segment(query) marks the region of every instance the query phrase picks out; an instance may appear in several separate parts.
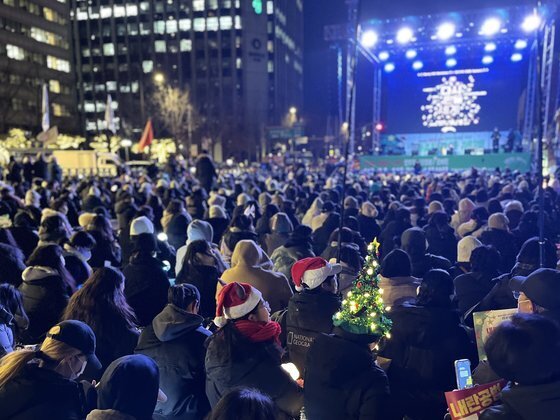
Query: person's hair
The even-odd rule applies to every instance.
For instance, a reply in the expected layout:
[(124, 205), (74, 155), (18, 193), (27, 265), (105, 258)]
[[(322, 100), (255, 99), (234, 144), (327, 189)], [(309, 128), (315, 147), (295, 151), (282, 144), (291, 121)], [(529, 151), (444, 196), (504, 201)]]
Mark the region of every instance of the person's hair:
[(47, 241), (61, 243), (68, 239), (68, 233), (66, 229), (65, 222), (62, 216), (58, 214), (53, 214), (46, 217), (41, 221), (39, 229), (39, 236), (43, 241)]
[(195, 301), (200, 301), (200, 293), (195, 285), (189, 284), (184, 283), (182, 284), (178, 284), (171, 286), (168, 290), (168, 303), (173, 305), (181, 309), (185, 309)]
[(17, 288), (12, 285), (5, 283), (0, 284), (0, 304), (10, 315), (14, 316), (20, 308), (23, 312), (23, 301), (22, 296), (20, 292)]
[(381, 267), (380, 271), (381, 275), (387, 278), (400, 277), (407, 277), (411, 275), (412, 270), (411, 261), (408, 253), (400, 249), (395, 249), (387, 254), (381, 263)]
[(237, 388), (230, 391), (222, 397), (207, 418), (207, 420), (277, 420), (277, 411), (273, 400), (268, 396), (255, 389), (245, 388)]
[(75, 247), (91, 249), (95, 247), (96, 243), (95, 239), (88, 233), (84, 231), (77, 232), (70, 238), (69, 243), (72, 247)]
[(133, 330), (137, 325), (136, 317), (134, 312), (127, 302), (122, 290), (122, 285), (125, 280), (121, 272), (111, 267), (103, 267), (96, 270), (84, 284), (82, 288), (71, 297), (63, 316), (62, 320), (79, 320), (89, 325), (98, 337), (117, 337), (124, 329)]
[(114, 235), (112, 227), (110, 223), (109, 219), (102, 215), (98, 214), (92, 218), (91, 222), (87, 225), (87, 231), (95, 231), (100, 233), (101, 237), (105, 240), (110, 241), (114, 241)]
[(170, 214), (177, 214), (181, 212), (184, 208), (183, 202), (178, 199), (174, 199), (169, 202), (169, 203), (165, 209), (166, 212)]
[(499, 251), (494, 247), (490, 245), (484, 245), (476, 247), (471, 253), (470, 260), (471, 267), (473, 272), (480, 272), (494, 274), (499, 270), (501, 257)]
[(1, 243), (12, 246), (12, 247), (19, 248), (10, 230), (4, 228), (0, 228), (0, 243)]
[(27, 267), (38, 266), (47, 267), (57, 271), (57, 272), (62, 279), (65, 285), (73, 292), (76, 288), (75, 280), (70, 273), (65, 267), (62, 261), (63, 252), (61, 246), (50, 244), (37, 247), (31, 254), (26, 262)]
[(557, 356), (560, 352), (560, 329), (554, 321), (539, 315), (531, 314), (516, 314), (512, 319), (501, 323), (490, 336), (485, 345), (485, 349), (490, 366), (502, 378), (524, 385), (536, 385), (549, 383), (560, 379), (560, 360)]
[(10, 353), (0, 359), (0, 389), (8, 383), (19, 374), (30, 361), (39, 358), (43, 364), (56, 364), (66, 358), (79, 355), (81, 351), (53, 338), (47, 337), (40, 346), (40, 353), (30, 349), (24, 349)]
[(203, 240), (195, 240), (188, 245), (183, 261), (182, 267), (179, 273), (177, 273), (177, 283), (184, 283), (189, 278), (191, 273), (196, 270), (199, 265), (196, 260), (196, 255), (200, 253), (204, 254), (210, 250), (210, 245), (207, 241)]
[(417, 298), (417, 303), (422, 306), (439, 307), (447, 307), (451, 306), (451, 301), (450, 297), (454, 292), (454, 288), (453, 281), (448, 272), (440, 269), (432, 269), (425, 274), (420, 286)]
[(244, 231), (251, 230), (252, 228), (252, 222), (251, 218), (243, 214), (240, 214), (235, 216), (232, 220), (230, 224), (230, 228), (237, 228)]

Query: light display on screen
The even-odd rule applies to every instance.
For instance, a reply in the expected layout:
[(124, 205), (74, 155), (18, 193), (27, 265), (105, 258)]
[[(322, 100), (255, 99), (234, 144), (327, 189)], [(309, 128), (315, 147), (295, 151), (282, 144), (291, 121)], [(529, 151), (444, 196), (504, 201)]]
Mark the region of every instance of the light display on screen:
[(426, 98), (427, 104), (421, 106), (423, 127), (432, 128), (440, 128), (442, 133), (456, 132), (458, 127), (466, 127), (478, 125), (480, 121), (479, 114), (481, 110), (481, 106), (476, 101), (481, 97), (487, 95), (487, 91), (480, 90), (480, 91), (475, 90), (475, 79), (473, 75), (469, 75), (466, 81), (460, 80), (454, 75), (449, 77), (443, 77), (440, 83), (435, 86), (423, 88), (423, 92), (428, 94)]

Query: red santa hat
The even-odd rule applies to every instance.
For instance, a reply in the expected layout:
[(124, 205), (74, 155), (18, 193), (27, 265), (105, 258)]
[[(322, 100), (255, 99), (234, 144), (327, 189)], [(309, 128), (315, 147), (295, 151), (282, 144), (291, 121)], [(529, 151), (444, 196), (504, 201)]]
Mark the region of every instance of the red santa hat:
[(292, 279), (296, 287), (297, 292), (306, 289), (314, 289), (318, 287), (329, 277), (341, 272), (342, 268), (340, 264), (331, 264), (324, 259), (319, 257), (314, 257), (310, 258), (306, 258), (296, 262), (291, 268)]
[(216, 316), (214, 323), (219, 327), (224, 326), (228, 320), (232, 320), (241, 318), (254, 310), (261, 300), (262, 296), (261, 292), (249, 284), (236, 282), (230, 283), (223, 287), (219, 294), (217, 299)]

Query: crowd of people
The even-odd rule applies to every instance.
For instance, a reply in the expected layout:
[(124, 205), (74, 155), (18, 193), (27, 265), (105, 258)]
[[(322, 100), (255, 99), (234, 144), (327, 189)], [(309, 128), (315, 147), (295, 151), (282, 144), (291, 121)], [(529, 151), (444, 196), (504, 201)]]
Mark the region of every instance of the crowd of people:
[[(500, 378), (508, 381), (497, 402), (480, 415), (484, 420), (509, 419), (541, 420), (554, 418), (560, 407), (560, 276), (556, 246), (560, 223), (560, 186), (549, 179), (542, 210), (536, 198), (537, 180), (533, 175), (498, 170), (398, 175), (350, 173), (344, 183), (341, 174), (299, 164), (291, 166), (263, 165), (218, 171), (209, 155), (202, 153), (190, 167), (172, 156), (164, 167), (151, 166), (146, 173), (133, 177), (125, 170), (116, 178), (62, 176), (54, 161), (49, 168), (13, 160), (3, 172), (0, 195), (0, 419), (107, 419), (126, 420), (333, 419), (443, 419), (447, 411), (444, 393), (456, 388), (454, 360), (469, 359), (475, 383), (484, 384)], [(368, 243), (379, 241), (379, 285), (392, 327), (389, 339), (358, 328), (335, 317), (369, 256)], [(473, 330), (474, 312), (517, 308), (518, 314), (498, 327), (485, 345), (487, 360), (479, 360)], [(545, 241), (539, 242), (539, 210), (545, 211)]]

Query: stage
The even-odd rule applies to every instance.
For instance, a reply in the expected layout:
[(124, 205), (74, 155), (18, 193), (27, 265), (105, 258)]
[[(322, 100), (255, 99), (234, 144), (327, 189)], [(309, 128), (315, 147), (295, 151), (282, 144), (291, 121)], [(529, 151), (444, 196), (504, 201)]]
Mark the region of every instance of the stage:
[(414, 173), (414, 166), (418, 161), (424, 170), (439, 172), (468, 170), (474, 167), (479, 170), (494, 170), (498, 167), (502, 170), (509, 169), (513, 171), (518, 171), (523, 173), (531, 170), (531, 153), (495, 153), (497, 154), (473, 155), (424, 156), (403, 155), (399, 156), (364, 156), (360, 157), (360, 171), (371, 172), (399, 172)]

